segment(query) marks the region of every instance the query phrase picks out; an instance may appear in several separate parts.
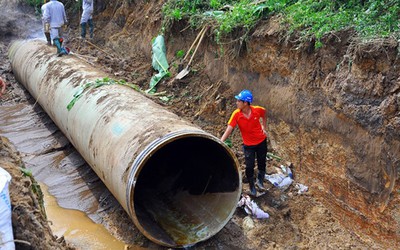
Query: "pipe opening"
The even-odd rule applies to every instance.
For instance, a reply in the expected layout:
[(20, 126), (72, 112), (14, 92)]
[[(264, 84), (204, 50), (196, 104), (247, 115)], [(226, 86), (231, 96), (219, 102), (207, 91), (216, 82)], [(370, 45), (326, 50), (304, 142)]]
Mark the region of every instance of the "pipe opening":
[(175, 247), (182, 247), (191, 245), (215, 235), (228, 221), (234, 212), (241, 190), (237, 160), (225, 146), (218, 140), (197, 136), (186, 136), (178, 139), (174, 138), (154, 151), (140, 168), (134, 189), (134, 213), (146, 236), (163, 245)]

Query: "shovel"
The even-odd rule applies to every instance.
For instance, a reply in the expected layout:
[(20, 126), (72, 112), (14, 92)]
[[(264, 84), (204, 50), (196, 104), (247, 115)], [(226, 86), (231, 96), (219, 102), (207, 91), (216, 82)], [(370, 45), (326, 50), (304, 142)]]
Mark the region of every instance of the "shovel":
[[(199, 33), (200, 37), (198, 35), (195, 40), (188, 52), (189, 52), (196, 42), (198, 39), (198, 42), (194, 51), (186, 67), (182, 70), (176, 75), (175, 79), (179, 79), (179, 80), (186, 76), (190, 71), (189, 68), (192, 61), (204, 36), (208, 28), (204, 27)], [(185, 60), (186, 56), (185, 56), (184, 60)], [(186, 54), (188, 55), (190, 53)]]

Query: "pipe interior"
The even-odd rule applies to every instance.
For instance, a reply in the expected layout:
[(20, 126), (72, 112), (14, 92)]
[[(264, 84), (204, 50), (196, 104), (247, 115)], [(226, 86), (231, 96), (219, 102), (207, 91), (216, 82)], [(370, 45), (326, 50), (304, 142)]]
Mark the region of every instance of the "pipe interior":
[(155, 151), (141, 169), (136, 182), (134, 193), (134, 210), (139, 223), (148, 234), (166, 246), (184, 246), (193, 244), (208, 238), (216, 233), (227, 223), (236, 205), (241, 190), (237, 163), (226, 149), (216, 141), (201, 137), (183, 137), (167, 143)]

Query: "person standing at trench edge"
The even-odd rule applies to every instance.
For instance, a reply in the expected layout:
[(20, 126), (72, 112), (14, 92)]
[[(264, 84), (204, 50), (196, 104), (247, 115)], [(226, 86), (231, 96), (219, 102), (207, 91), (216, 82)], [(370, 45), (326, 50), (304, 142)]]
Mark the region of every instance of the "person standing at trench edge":
[(236, 126), (236, 124), (239, 128), (242, 136), (246, 168), (245, 171), (250, 187), (250, 194), (255, 197), (257, 193), (255, 186), (254, 177), (255, 160), (257, 157), (258, 174), (256, 182), (257, 187), (264, 191), (263, 181), (264, 181), (266, 170), (266, 165), (267, 145), (266, 140), (267, 136), (266, 131), (266, 109), (260, 106), (252, 106), (253, 98), (252, 92), (248, 90), (244, 90), (235, 96), (236, 100), (237, 109), (232, 113), (225, 131), (221, 138), (223, 142), (228, 138)]
[(65, 55), (69, 53), (68, 49), (67, 49), (62, 46), (63, 40), (63, 28), (67, 23), (67, 19), (64, 6), (62, 3), (56, 0), (52, 0), (41, 6), (44, 11), (43, 16), (43, 20), (45, 24), (46, 29), (49, 28), (50, 35), (53, 40), (53, 44), (57, 47), (57, 52), (58, 56)]
[(91, 40), (93, 38), (94, 28), (92, 16), (94, 7), (94, 0), (83, 0), (82, 3), (82, 8), (83, 10), (80, 23), (81, 25), (81, 38), (84, 39), (85, 39), (86, 35), (86, 29), (87, 23), (89, 26), (89, 31)]
[(45, 23), (44, 18), (44, 14), (46, 10), (46, 4), (47, 0), (44, 0), (44, 3), (41, 8), (42, 19), (43, 25), (43, 29), (47, 42), (48, 45), (52, 45), (51, 40), (50, 31), (50, 27), (49, 23)]

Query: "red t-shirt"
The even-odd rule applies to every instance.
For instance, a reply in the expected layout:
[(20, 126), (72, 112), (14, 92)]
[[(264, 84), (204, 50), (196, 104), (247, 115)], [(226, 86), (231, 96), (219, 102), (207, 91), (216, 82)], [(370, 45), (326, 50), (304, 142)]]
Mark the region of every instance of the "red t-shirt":
[(260, 122), (260, 118), (265, 117), (266, 113), (265, 107), (257, 106), (250, 106), (251, 110), (250, 118), (246, 118), (240, 109), (236, 109), (232, 114), (227, 124), (234, 128), (238, 124), (242, 136), (244, 145), (249, 146), (257, 145), (263, 141), (267, 137), (264, 133)]

